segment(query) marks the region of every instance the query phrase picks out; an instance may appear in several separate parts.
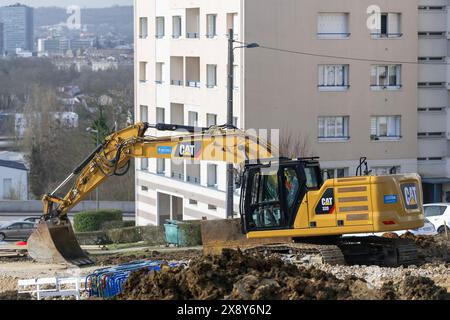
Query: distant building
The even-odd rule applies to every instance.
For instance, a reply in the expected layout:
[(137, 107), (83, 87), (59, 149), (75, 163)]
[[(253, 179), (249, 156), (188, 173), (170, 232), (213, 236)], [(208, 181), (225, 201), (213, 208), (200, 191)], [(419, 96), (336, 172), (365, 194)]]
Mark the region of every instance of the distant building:
[(0, 8), (0, 20), (3, 24), (4, 50), (7, 54), (15, 54), (17, 50), (33, 52), (34, 47), (34, 9), (30, 7), (18, 3), (16, 4)]
[(70, 42), (68, 39), (62, 38), (49, 38), (45, 39), (38, 39), (37, 44), (38, 44), (38, 48), (37, 49), (38, 53), (46, 53), (50, 55), (64, 55), (70, 48)]
[(28, 170), (24, 163), (16, 161), (0, 160), (0, 200), (28, 200)]
[[(55, 123), (57, 123), (60, 128), (77, 128), (79, 123), (79, 117), (77, 113), (71, 112), (53, 112), (51, 114)], [(23, 138), (28, 124), (27, 122), (27, 118), (24, 114), (16, 113), (15, 116), (15, 134), (17, 138)], [(40, 114), (34, 114), (34, 118), (40, 119)]]
[(70, 49), (74, 51), (81, 50), (83, 50), (94, 47), (95, 43), (95, 39), (74, 39), (70, 41)]

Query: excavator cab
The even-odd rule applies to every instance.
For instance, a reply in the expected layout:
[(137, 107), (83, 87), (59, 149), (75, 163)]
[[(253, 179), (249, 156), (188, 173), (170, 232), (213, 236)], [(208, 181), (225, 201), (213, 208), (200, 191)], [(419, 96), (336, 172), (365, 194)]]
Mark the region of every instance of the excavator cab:
[(243, 184), (241, 192), (241, 207), (240, 207), (243, 230), (244, 234), (255, 231), (262, 231), (288, 229), (293, 228), (294, 223), (298, 209), (303, 199), (309, 190), (319, 190), (323, 182), (319, 162), (314, 158), (309, 159), (286, 160), (275, 163), (252, 165), (247, 166), (244, 172), (243, 179)]

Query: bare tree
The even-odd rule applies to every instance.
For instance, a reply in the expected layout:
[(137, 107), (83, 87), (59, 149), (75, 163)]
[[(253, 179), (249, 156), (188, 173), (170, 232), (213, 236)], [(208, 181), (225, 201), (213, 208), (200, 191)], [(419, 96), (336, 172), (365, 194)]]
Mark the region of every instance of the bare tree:
[(294, 131), (290, 129), (283, 129), (280, 134), (280, 138), (279, 147), (280, 157), (291, 158), (309, 157), (312, 156), (312, 152), (310, 144), (309, 136), (302, 133), (294, 133)]

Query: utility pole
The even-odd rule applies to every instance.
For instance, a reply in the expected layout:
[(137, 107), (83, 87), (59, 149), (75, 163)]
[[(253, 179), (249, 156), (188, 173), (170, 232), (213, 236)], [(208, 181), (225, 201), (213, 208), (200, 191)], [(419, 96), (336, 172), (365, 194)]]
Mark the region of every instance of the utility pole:
[[(228, 83), (227, 87), (228, 91), (227, 110), (227, 125), (230, 129), (233, 125), (233, 101), (234, 79), (234, 50), (233, 46), (234, 42), (234, 30), (230, 28), (228, 38)], [(234, 219), (234, 171), (233, 173), (234, 168), (232, 163), (228, 163), (227, 165), (226, 186), (227, 184), (226, 195), (226, 209), (227, 219)]]

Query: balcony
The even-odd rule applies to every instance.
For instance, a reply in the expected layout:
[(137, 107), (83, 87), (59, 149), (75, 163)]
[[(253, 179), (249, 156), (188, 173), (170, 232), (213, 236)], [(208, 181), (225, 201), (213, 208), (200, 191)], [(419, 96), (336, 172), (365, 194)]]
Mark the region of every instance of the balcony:
[(182, 104), (171, 103), (170, 109), (171, 115), (171, 124), (184, 125), (184, 105)]
[(191, 39), (197, 39), (199, 38), (200, 28), (200, 9), (198, 8), (188, 8), (190, 9), (186, 9), (186, 38)]
[(200, 58), (198, 57), (186, 57), (186, 86), (196, 88), (200, 88)]
[(186, 166), (186, 182), (193, 184), (200, 184), (200, 164), (194, 163), (188, 163)]
[(172, 57), (170, 58), (171, 68), (171, 85), (178, 86), (183, 86), (184, 78), (184, 66), (183, 57)]

